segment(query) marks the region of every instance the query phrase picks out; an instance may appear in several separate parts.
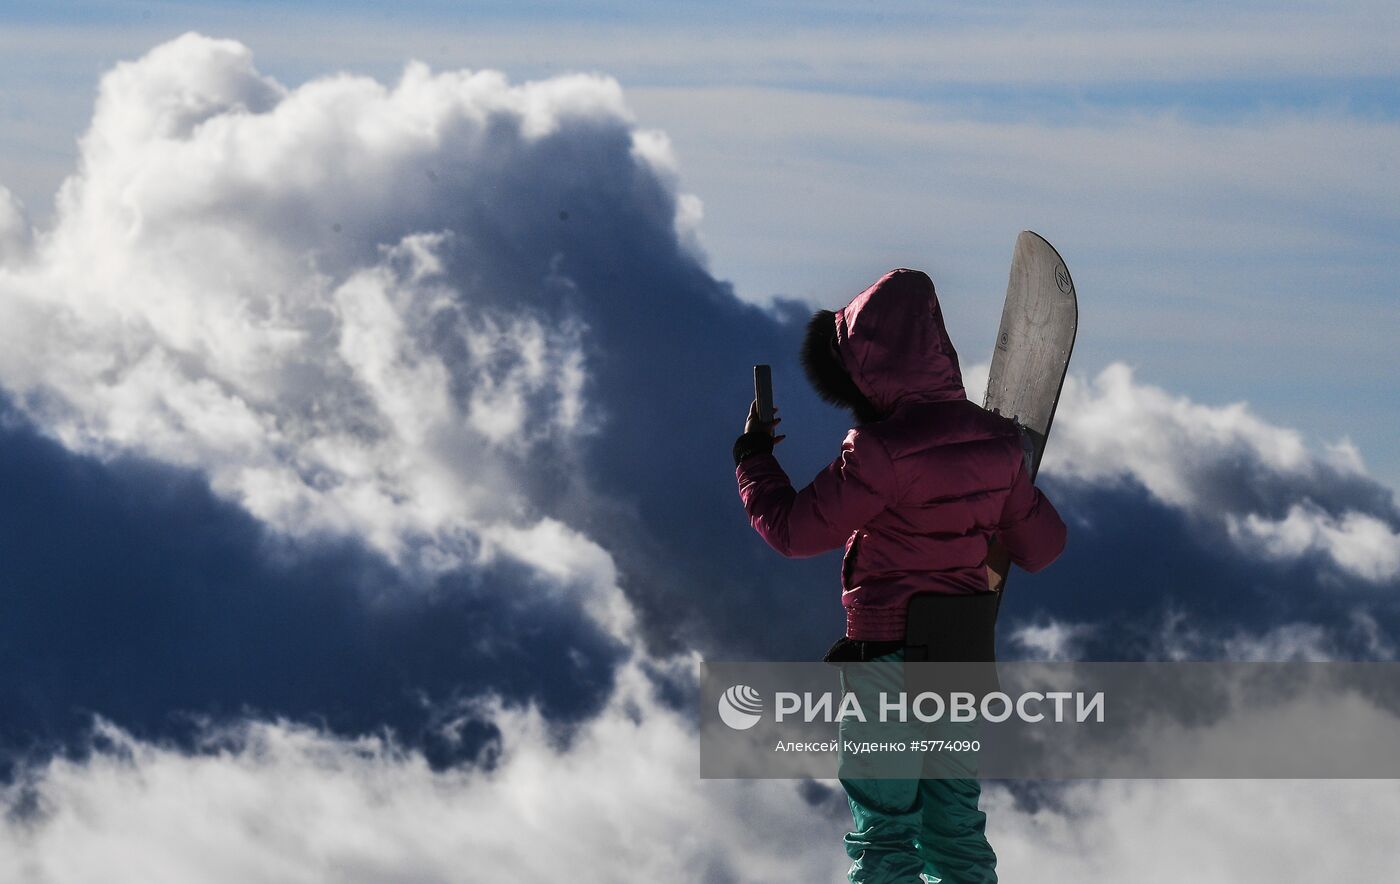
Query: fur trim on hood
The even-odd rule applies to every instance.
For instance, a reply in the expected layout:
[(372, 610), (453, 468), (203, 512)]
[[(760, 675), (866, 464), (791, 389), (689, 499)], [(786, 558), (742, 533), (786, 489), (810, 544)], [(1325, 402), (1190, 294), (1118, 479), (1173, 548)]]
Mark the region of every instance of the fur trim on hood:
[(858, 388), (842, 364), (837, 347), (835, 313), (829, 310), (818, 310), (808, 323), (801, 350), (801, 362), (809, 381), (820, 397), (829, 403), (851, 410), (858, 423), (864, 424), (879, 420), (881, 416)]

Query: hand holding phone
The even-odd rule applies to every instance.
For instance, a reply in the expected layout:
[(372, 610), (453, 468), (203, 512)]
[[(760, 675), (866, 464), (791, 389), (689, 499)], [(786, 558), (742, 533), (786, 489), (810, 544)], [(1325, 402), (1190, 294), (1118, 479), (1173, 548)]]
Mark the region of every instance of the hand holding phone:
[[(770, 365), (754, 365), (754, 379), (755, 395), (750, 408), (748, 418), (745, 424), (745, 433), (764, 428), (771, 436), (781, 420), (777, 415), (778, 408), (773, 404)], [(786, 437), (774, 434), (773, 439), (775, 444)]]

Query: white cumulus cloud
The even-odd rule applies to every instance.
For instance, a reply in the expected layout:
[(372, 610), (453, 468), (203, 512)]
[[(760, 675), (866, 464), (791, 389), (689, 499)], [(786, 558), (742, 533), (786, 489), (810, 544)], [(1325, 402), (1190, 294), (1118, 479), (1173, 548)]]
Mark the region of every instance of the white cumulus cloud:
[[(533, 185), (530, 151), (618, 132), (622, 159), (668, 188), (676, 185), (675, 163), (664, 135), (636, 128), (615, 80), (579, 74), (513, 86), (499, 71), (433, 71), (410, 61), (395, 85), (341, 73), (288, 88), (258, 71), (246, 45), (189, 32), (111, 70), (101, 80), (92, 124), (80, 140), (80, 166), (60, 187), (54, 220), (33, 239), (18, 202), (0, 188), (0, 385), (36, 425), (74, 451), (102, 456), (135, 454), (206, 472), (212, 488), (291, 538), (352, 535), (407, 569), (438, 573), (501, 551), (546, 566), (551, 547), (517, 541), (533, 532), (561, 542), (568, 528), (543, 524), (518, 476), (532, 457), (566, 462), (578, 439), (599, 429), (587, 404), (586, 325), (570, 309), (540, 309), (490, 275), (490, 262), (512, 249), (508, 204)], [(561, 253), (535, 269), (520, 257), (524, 295), (571, 285)], [(694, 242), (698, 203), (680, 196), (662, 234)], [(600, 174), (586, 155), (576, 167), (555, 163), (560, 192)], [(626, 621), (614, 583), (597, 606), (614, 625)], [(566, 546), (593, 543), (575, 531)]]
[(1067, 378), (1054, 428), (1054, 444), (1048, 447), (1044, 468), (1059, 474), (1100, 482), (1131, 476), (1161, 501), (1188, 509), (1203, 506), (1211, 486), (1200, 479), (1226, 458), (1241, 457), (1246, 465), (1258, 464), (1275, 473), (1298, 475), (1316, 466), (1298, 432), (1270, 425), (1252, 414), (1244, 403), (1208, 407), (1149, 384), (1137, 383), (1129, 366), (1115, 362), (1088, 383), (1077, 377)]
[(1368, 514), (1351, 511), (1335, 517), (1316, 507), (1300, 503), (1292, 506), (1283, 519), (1268, 519), (1252, 513), (1242, 517), (1227, 514), (1227, 523), (1231, 536), (1242, 546), (1255, 547), (1268, 556), (1281, 559), (1297, 558), (1312, 552), (1322, 553), (1342, 569), (1373, 582), (1390, 581), (1400, 574), (1400, 533), (1394, 530), (1384, 521)]

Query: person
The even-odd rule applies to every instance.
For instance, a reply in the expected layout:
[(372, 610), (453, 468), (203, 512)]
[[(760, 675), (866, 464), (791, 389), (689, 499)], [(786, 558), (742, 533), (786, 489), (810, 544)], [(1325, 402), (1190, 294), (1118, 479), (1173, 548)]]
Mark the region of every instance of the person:
[[(838, 456), (801, 490), (795, 490), (773, 453), (779, 416), (767, 424), (759, 419), (756, 401), (733, 448), (739, 494), (752, 526), (774, 550), (787, 557), (806, 557), (844, 546), (840, 575), (846, 632), (825, 658), (830, 661), (897, 662), (906, 659), (913, 627), (908, 615), (912, 599), (992, 599), (987, 568), (989, 557), (1003, 554), (1026, 571), (1039, 571), (1059, 556), (1066, 542), (1066, 526), (1049, 500), (1033, 483), (1018, 424), (969, 402), (931, 278), (920, 270), (892, 269), (838, 311), (818, 310), (808, 325), (801, 352), (805, 372), (821, 397), (852, 412), (856, 423), (845, 436)], [(980, 787), (976, 778), (842, 779), (854, 825), (844, 839), (852, 882), (996, 882), (995, 855), (985, 837), (985, 814), (979, 810)], [(978, 621), (933, 631), (947, 635), (993, 628), (996, 608), (978, 604)], [(936, 646), (917, 659), (947, 659)], [(950, 606), (948, 618), (964, 617), (965, 606)]]

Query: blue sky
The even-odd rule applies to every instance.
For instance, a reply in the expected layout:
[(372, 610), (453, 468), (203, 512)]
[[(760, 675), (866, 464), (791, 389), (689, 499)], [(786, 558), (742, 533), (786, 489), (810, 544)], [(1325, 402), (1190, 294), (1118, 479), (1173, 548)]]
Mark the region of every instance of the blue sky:
[[(849, 423), (801, 383), (796, 342), (812, 308), (837, 306), (895, 265), (929, 270), (976, 396), (1018, 230), (1041, 231), (1070, 262), (1081, 300), (1081, 335), (1041, 482), (1071, 523), (1071, 546), (1051, 570), (1018, 577), (1003, 612), (1003, 655), (1089, 658), (1396, 658), (1400, 612), (1400, 450), (1394, 443), (1397, 232), (1396, 12), (1368, 4), (1301, 6), (1081, 6), (1072, 14), (1004, 4), (894, 5), (856, 16), (849, 5), (532, 7), (44, 4), (0, 9), (0, 630), (1, 876), (80, 881), (112, 867), (179, 881), (221, 863), (242, 881), (357, 875), (449, 880), (472, 855), (512, 881), (621, 862), (638, 882), (675, 877), (675, 863), (706, 881), (835, 877), (844, 804), (822, 784), (696, 784), (689, 697), (697, 658), (813, 659), (841, 629), (834, 557), (781, 561), (752, 534), (739, 509), (728, 448), (747, 408), (750, 364), (772, 362), (788, 435), (780, 458), (798, 483), (829, 461)], [(1264, 844), (1210, 784), (1079, 784), (1040, 809), (1064, 826), (1085, 818), (1086, 848), (1067, 853), (1012, 791), (989, 791), (1005, 868), (1082, 881), (1087, 857), (1123, 881), (1193, 873), (1184, 859), (1213, 857), (1225, 880), (1276, 880), (1306, 868), (1317, 831), (1356, 840), (1346, 878), (1378, 869), (1387, 841), (1363, 837), (1400, 803), (1392, 783), (1255, 785), (1252, 806), (1289, 810)], [(1164, 825), (1161, 802), (1187, 802), (1197, 812)], [(308, 833), (305, 844), (267, 843), (277, 827)]]

